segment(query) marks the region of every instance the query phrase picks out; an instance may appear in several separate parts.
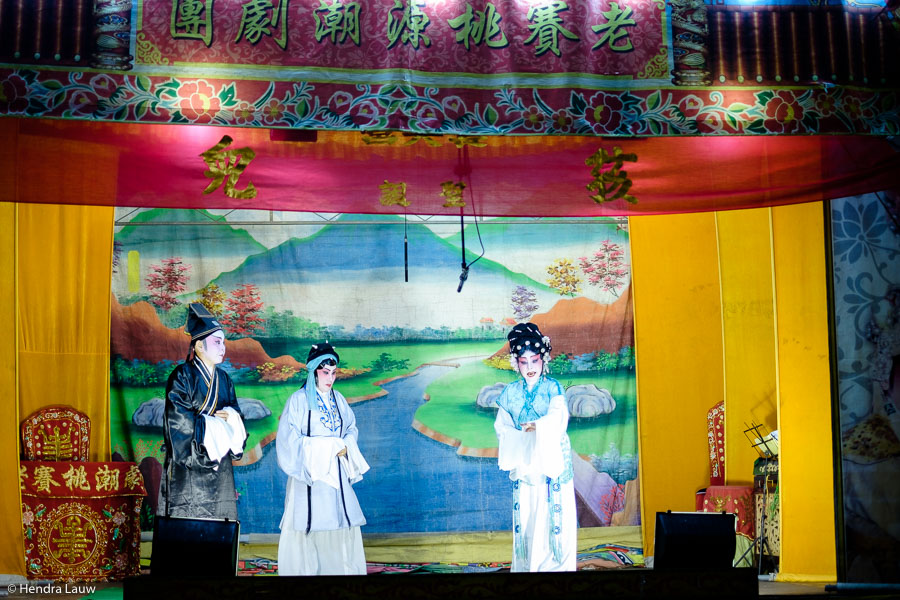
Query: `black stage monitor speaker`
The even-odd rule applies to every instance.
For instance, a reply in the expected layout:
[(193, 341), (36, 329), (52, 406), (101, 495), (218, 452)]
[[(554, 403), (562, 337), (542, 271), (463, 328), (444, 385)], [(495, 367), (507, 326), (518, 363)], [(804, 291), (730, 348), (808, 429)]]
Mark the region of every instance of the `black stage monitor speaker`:
[(653, 570), (682, 570), (686, 569), (721, 570), (732, 568), (736, 550), (735, 527), (735, 515), (726, 513), (684, 512), (674, 512), (656, 513), (655, 545)]
[(150, 569), (152, 576), (182, 577), (194, 575), (207, 577), (212, 576), (223, 576), (228, 577), (236, 575), (240, 526), (238, 521), (223, 519), (201, 519), (155, 516)]

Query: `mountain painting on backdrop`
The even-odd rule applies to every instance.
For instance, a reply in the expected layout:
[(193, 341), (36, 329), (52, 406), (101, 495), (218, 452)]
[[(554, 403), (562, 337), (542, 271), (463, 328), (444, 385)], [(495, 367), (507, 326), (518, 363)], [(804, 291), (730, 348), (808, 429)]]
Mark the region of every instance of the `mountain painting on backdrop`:
[[(249, 435), (247, 450), (235, 470), (240, 520), (245, 533), (277, 533), (287, 480), (275, 461), (277, 422), (288, 396), (305, 382), (305, 358), (311, 344), (328, 338), (341, 356), (336, 387), (352, 405), (360, 429), (359, 446), (372, 468), (355, 487), (368, 522), (363, 533), (485, 531), (510, 529), (510, 481), (496, 464), (497, 439), (493, 429), (496, 390), (517, 378), (509, 363), (505, 335), (516, 322), (534, 321), (552, 341), (551, 373), (567, 390), (580, 526), (639, 525), (639, 499), (630, 251), (626, 221), (600, 218), (575, 222), (525, 219), (486, 219), (455, 226), (420, 219), (375, 215), (340, 215), (330, 221), (301, 213), (278, 213), (278, 220), (248, 221), (204, 211), (154, 209), (122, 215), (115, 235), (111, 355), (112, 444), (117, 454), (140, 463), (151, 494), (143, 524), (150, 527), (161, 473), (163, 396), (167, 375), (186, 354), (189, 342), (183, 330), (188, 302), (202, 302), (224, 324), (227, 340), (226, 369), (234, 381)], [(463, 262), (470, 270), (458, 292)]]

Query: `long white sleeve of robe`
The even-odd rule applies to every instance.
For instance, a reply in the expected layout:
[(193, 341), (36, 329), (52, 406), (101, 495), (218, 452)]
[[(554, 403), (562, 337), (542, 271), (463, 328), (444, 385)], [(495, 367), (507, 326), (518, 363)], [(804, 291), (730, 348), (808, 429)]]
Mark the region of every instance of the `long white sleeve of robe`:
[(526, 432), (516, 428), (511, 415), (505, 410), (499, 408), (495, 422), (495, 430), (499, 439), (498, 462), (499, 469), (510, 471), (510, 479), (536, 483), (543, 477), (557, 478), (561, 475), (565, 466), (565, 462), (560, 441), (566, 430), (568, 422), (568, 411), (565, 396), (557, 396), (551, 399), (547, 414), (534, 421), (535, 425), (535, 432)]
[(347, 455), (339, 458), (351, 484), (358, 482), (370, 467), (360, 452), (357, 442), (358, 430), (355, 423), (355, 417), (347, 404), (341, 412), (345, 423), (344, 437), (321, 436), (316, 434), (317, 420), (309, 419), (314, 432), (312, 437), (302, 433), (307, 412), (304, 408), (306, 400), (305, 394), (296, 391), (290, 398), (279, 425), (277, 436), (277, 455), (279, 467), (288, 475), (296, 478), (306, 485), (311, 485), (318, 480), (339, 490), (338, 461), (334, 459), (341, 449), (347, 448)]
[[(535, 420), (535, 432), (525, 432), (515, 427), (514, 417), (503, 408), (498, 409), (495, 425), (499, 443), (498, 468), (510, 471), (510, 479), (518, 482), (518, 505), (514, 505), (514, 520), (518, 519), (522, 531), (514, 534), (514, 547), (511, 570), (515, 572), (535, 571), (574, 571), (576, 567), (577, 523), (573, 479), (561, 484), (559, 496), (561, 521), (558, 541), (561, 552), (558, 557), (554, 555), (551, 544), (551, 505), (548, 501), (548, 485), (545, 478), (556, 479), (565, 473), (567, 463), (562, 449), (570, 446), (565, 442), (568, 419), (568, 407), (564, 396), (558, 395), (551, 398), (545, 415)], [(521, 540), (523, 554), (516, 553), (515, 540)]]
[[(240, 415), (231, 407), (223, 408), (229, 415), (227, 420), (214, 415), (203, 415), (205, 426), (203, 444), (210, 459), (218, 462), (230, 452), (236, 455), (242, 454), (246, 432)], [(213, 468), (218, 470), (218, 465)]]
[[(336, 489), (340, 489), (340, 472), (342, 468), (351, 484), (362, 479), (362, 474), (369, 470), (369, 466), (360, 452), (355, 440), (350, 437), (344, 439), (336, 437), (305, 437), (300, 440), (302, 461), (302, 467), (305, 472), (310, 483), (320, 481)], [(347, 455), (335, 458), (340, 451), (347, 448)]]
[[(351, 484), (360, 480), (369, 467), (358, 448), (355, 416), (343, 396), (335, 391), (335, 400), (339, 408), (343, 424), (341, 437), (339, 431), (330, 431), (320, 420), (323, 414), (317, 410), (309, 413), (305, 391), (301, 389), (294, 393), (287, 402), (278, 427), (276, 446), (279, 467), (289, 476), (287, 495), (294, 499), (281, 524), (305, 530), (309, 520), (311, 531), (329, 530), (365, 524), (365, 520)], [(346, 448), (346, 457), (337, 457), (338, 452)], [(312, 435), (305, 435), (308, 422)], [(312, 503), (311, 514), (308, 501)]]
[[(285, 500), (285, 510), (281, 520), (278, 553), (279, 575), (365, 574), (366, 566), (360, 527), (366, 523), (352, 484), (360, 480), (369, 467), (357, 445), (358, 430), (353, 412), (342, 395), (335, 391), (335, 401), (341, 415), (342, 427), (333, 432), (326, 423), (333, 423), (319, 410), (309, 412), (305, 390), (300, 389), (289, 398), (280, 420), (276, 442), (278, 465), (288, 476)], [(336, 456), (343, 449), (347, 450), (346, 456)]]

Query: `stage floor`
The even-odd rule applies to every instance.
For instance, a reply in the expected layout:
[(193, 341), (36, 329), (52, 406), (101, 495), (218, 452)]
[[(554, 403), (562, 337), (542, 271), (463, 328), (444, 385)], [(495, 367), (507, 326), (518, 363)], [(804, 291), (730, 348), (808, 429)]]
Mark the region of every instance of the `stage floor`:
[[(110, 582), (69, 584), (69, 589), (79, 588), (75, 593), (40, 593), (41, 599), (58, 600), (88, 599), (95, 600), (116, 600), (126, 598), (158, 598), (173, 594), (180, 597), (211, 598), (219, 600), (255, 593), (279, 598), (301, 596), (328, 589), (327, 598), (437, 598), (446, 597), (440, 590), (450, 591), (440, 579), (448, 577), (462, 579), (454, 583), (471, 585), (452, 585), (456, 591), (455, 600), (471, 597), (484, 598), (514, 597), (519, 600), (535, 595), (517, 593), (517, 577), (530, 584), (537, 584), (535, 592), (542, 590), (542, 597), (589, 597), (593, 598), (662, 597), (734, 597), (722, 588), (718, 596), (710, 595), (711, 589), (704, 585), (699, 596), (694, 596), (689, 589), (679, 586), (666, 594), (664, 588), (647, 589), (648, 595), (634, 595), (620, 585), (622, 581), (618, 573), (596, 572), (561, 575), (583, 580), (576, 587), (581, 588), (582, 583), (589, 584), (590, 591), (582, 590), (571, 596), (564, 596), (569, 585), (551, 591), (536, 581), (528, 581), (529, 577), (536, 579), (541, 575), (504, 573), (436, 575), (382, 574), (352, 579), (372, 585), (323, 585), (336, 578), (280, 578), (276, 576), (240, 577), (232, 581), (216, 581), (204, 583), (200, 580), (192, 580), (189, 588), (185, 588), (182, 582), (155, 580), (146, 575), (126, 582)], [(782, 598), (846, 598), (879, 600), (900, 597), (897, 592), (842, 592), (826, 591), (826, 584), (796, 583), (757, 580), (755, 595), (751, 587), (738, 596), (749, 597), (756, 595), (769, 599)], [(21, 600), (36, 598), (35, 591), (7, 589), (0, 593), (10, 599)], [(643, 576), (655, 577), (651, 569), (630, 569), (626, 577)], [(483, 577), (497, 579), (497, 587), (474, 581)], [(29, 582), (29, 584), (46, 586), (46, 582)], [(367, 587), (375, 596), (361, 593)], [(65, 584), (61, 582), (52, 584), (64, 588)], [(259, 582), (255, 585), (245, 585), (251, 581)], [(466, 578), (475, 578), (467, 583)]]

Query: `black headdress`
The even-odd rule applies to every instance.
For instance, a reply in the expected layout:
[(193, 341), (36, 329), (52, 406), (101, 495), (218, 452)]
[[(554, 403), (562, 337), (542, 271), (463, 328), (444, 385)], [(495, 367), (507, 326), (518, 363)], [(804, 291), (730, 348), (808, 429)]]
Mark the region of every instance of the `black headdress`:
[(518, 357), (529, 350), (541, 356), (545, 363), (549, 361), (551, 348), (550, 338), (542, 334), (537, 326), (533, 323), (520, 323), (514, 326), (507, 336), (511, 355)]
[(191, 337), (191, 344), (207, 337), (213, 333), (222, 330), (222, 326), (208, 310), (205, 306), (199, 303), (190, 303), (188, 309), (188, 314), (186, 326), (186, 331)]

